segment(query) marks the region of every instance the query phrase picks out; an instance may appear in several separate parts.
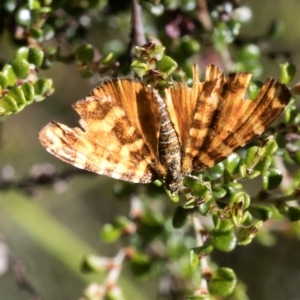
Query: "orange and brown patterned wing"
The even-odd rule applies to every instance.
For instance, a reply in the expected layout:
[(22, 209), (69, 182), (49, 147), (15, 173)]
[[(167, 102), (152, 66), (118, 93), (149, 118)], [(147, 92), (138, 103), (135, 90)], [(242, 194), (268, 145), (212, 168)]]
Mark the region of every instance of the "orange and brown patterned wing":
[[(184, 158), (183, 165), (184, 172), (201, 171), (213, 166), (218, 162), (226, 158), (233, 152), (263, 132), (271, 125), (284, 109), (291, 97), (291, 93), (285, 85), (273, 79), (268, 79), (263, 86), (259, 94), (255, 100), (244, 100), (244, 95), (249, 84), (251, 76), (251, 73), (231, 73), (226, 80), (223, 74), (219, 76), (219, 80), (215, 81), (215, 72), (222, 74), (219, 69), (214, 66), (208, 66), (203, 92), (197, 103), (194, 118), (192, 122), (189, 134), (188, 146), (185, 150), (186, 154)], [(208, 83), (209, 89), (204, 88), (207, 81)], [(208, 107), (206, 99), (210, 99)]]
[(193, 71), (193, 85), (190, 89), (185, 83), (176, 83), (170, 88), (165, 91), (165, 103), (171, 120), (175, 130), (178, 136), (179, 141), (183, 149), (187, 148), (185, 144), (188, 141), (189, 131), (194, 114), (196, 104), (200, 94), (202, 93), (203, 87), (203, 83), (199, 81), (198, 67), (194, 64)]
[(74, 107), (81, 117), (79, 122), (83, 129), (77, 128), (70, 128), (65, 125), (54, 122), (50, 123), (41, 130), (39, 137), (41, 144), (51, 153), (61, 159), (79, 168), (106, 175), (118, 179), (134, 182), (148, 183), (156, 179), (156, 173), (153, 166), (156, 158), (153, 152), (155, 145), (154, 139), (157, 134), (157, 124), (145, 124), (145, 113), (150, 115), (148, 120), (155, 117), (150, 112), (157, 109), (156, 102), (152, 100), (153, 95), (138, 82), (119, 79), (107, 82), (95, 88), (87, 98), (76, 103)]

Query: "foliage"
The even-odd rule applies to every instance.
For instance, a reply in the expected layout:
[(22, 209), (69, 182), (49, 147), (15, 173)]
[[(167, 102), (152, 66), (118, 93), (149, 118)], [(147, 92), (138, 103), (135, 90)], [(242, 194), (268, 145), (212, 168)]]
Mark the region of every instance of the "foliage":
[[(122, 182), (116, 184), (115, 193), (118, 197), (129, 201), (131, 209), (127, 216), (117, 216), (101, 229), (101, 239), (107, 243), (120, 242), (120, 251), (113, 257), (102, 257), (91, 254), (86, 256), (82, 268), (86, 272), (104, 272), (107, 276), (104, 282), (92, 283), (85, 289), (83, 299), (126, 299), (118, 280), (124, 264), (129, 265), (132, 274), (141, 279), (156, 278), (160, 281), (168, 279), (166, 285), (157, 289), (160, 299), (246, 299), (246, 289), (242, 287), (233, 270), (213, 264), (209, 256), (216, 249), (229, 253), (238, 245), (246, 245), (252, 242), (267, 220), (270, 235), (273, 222), (297, 222), (300, 218), (300, 210), (296, 201), (299, 197), (299, 169), (294, 170), (290, 179), (284, 178), (289, 164), (300, 165), (300, 150), (298, 150), (299, 114), (294, 98), (285, 111), (283, 121), (275, 125), (240, 151), (231, 155), (225, 160), (194, 178), (188, 178), (185, 183), (186, 187), (177, 203), (171, 202), (162, 188), (152, 185), (142, 187)], [(171, 75), (174, 80), (182, 80), (191, 83), (193, 61), (200, 65), (211, 63), (211, 59), (228, 71), (233, 70), (253, 72), (253, 80), (249, 89), (250, 98), (254, 98), (262, 84), (257, 80), (263, 71), (262, 57), (271, 56), (261, 42), (269, 43), (283, 36), (281, 23), (273, 23), (264, 37), (248, 39), (240, 37), (240, 28), (252, 18), (250, 8), (223, 1), (152, 1), (140, 0), (141, 9), (135, 1), (122, 3), (102, 0), (74, 1), (42, 1), (36, 0), (22, 1), (6, 0), (0, 5), (2, 31), (6, 24), (11, 24), (7, 30), (12, 41), (19, 46), (10, 62), (5, 62), (0, 73), (0, 115), (5, 116), (18, 113), (29, 104), (46, 99), (54, 90), (52, 79), (39, 77), (39, 70), (49, 70), (55, 62), (76, 65), (82, 78), (90, 78), (96, 74), (112, 76), (129, 73), (131, 69), (146, 82), (155, 79), (160, 87), (172, 84)], [(121, 37), (105, 38), (103, 51), (85, 40), (93, 25), (101, 20), (109, 22), (122, 11), (133, 18), (130, 38), (123, 41)], [(287, 84), (293, 79), (296, 71), (288, 56), (272, 51), (272, 59), (280, 68), (280, 80)], [(43, 174), (29, 182), (33, 186), (40, 184), (53, 184), (56, 172), (47, 176)], [(259, 177), (260, 186), (254, 196), (245, 187), (245, 183)], [(144, 29), (140, 20), (141, 14), (145, 15), (149, 33)], [(6, 184), (2, 188), (24, 188), (24, 185)], [(68, 45), (68, 54), (62, 45), (61, 40)], [(131, 3), (133, 7), (130, 14), (128, 7)], [(156, 43), (144, 43), (154, 39)]]

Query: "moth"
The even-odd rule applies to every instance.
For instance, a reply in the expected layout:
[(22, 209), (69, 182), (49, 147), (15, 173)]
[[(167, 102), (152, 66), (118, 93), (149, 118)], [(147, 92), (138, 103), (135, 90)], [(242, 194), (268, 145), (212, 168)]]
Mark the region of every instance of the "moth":
[(213, 166), (266, 130), (282, 112), (291, 98), (291, 93), (285, 85), (274, 79), (268, 77), (255, 100), (244, 99), (251, 77), (251, 73), (230, 73), (227, 78), (219, 68), (208, 64), (204, 82), (199, 81), (198, 67), (194, 66), (192, 87), (188, 87), (185, 83), (176, 83), (161, 94), (156, 90), (134, 79), (115, 79), (105, 82), (94, 88), (86, 98), (75, 103), (73, 107), (81, 117), (79, 123), (81, 127), (70, 128), (65, 125), (52, 121), (40, 131), (39, 140), (46, 150), (60, 159), (79, 168), (114, 178), (137, 183), (149, 183), (159, 178), (172, 195), (176, 195), (185, 178), (195, 172), (201, 172)]

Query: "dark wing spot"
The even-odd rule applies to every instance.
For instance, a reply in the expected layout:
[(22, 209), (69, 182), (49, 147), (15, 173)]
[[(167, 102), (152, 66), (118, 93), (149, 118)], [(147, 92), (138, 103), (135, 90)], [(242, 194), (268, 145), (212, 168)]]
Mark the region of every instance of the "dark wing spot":
[(126, 144), (130, 144), (135, 142), (139, 139), (141, 138), (140, 135), (136, 129), (132, 132), (132, 126), (126, 116), (125, 116), (117, 120), (116, 121), (114, 126), (112, 129), (113, 134), (114, 134), (121, 143), (121, 144), (125, 145)]

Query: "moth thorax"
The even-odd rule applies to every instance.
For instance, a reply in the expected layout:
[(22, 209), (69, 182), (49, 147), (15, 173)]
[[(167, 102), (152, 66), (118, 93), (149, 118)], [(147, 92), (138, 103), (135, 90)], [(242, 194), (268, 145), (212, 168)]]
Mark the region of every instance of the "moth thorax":
[(160, 125), (158, 145), (158, 155), (160, 163), (163, 169), (163, 174), (159, 174), (164, 178), (161, 178), (165, 185), (172, 193), (176, 193), (181, 185), (183, 181), (182, 168), (182, 151), (181, 146), (179, 142), (177, 134), (172, 123), (171, 122), (170, 117), (165, 104), (162, 98), (158, 94), (157, 99), (159, 105), (160, 115)]

